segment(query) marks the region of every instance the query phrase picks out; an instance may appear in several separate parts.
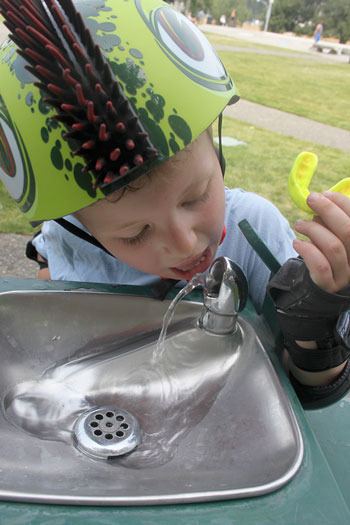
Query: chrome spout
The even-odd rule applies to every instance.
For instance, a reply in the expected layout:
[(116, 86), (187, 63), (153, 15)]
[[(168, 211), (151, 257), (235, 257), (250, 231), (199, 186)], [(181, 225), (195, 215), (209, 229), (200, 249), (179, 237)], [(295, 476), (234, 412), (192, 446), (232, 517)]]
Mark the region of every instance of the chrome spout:
[(200, 316), (199, 322), (199, 326), (205, 330), (214, 334), (220, 335), (234, 333), (236, 329), (237, 314), (244, 308), (248, 295), (248, 286), (246, 278), (241, 268), (227, 257), (218, 257), (212, 264), (205, 279), (205, 283), (203, 289), (203, 309)]

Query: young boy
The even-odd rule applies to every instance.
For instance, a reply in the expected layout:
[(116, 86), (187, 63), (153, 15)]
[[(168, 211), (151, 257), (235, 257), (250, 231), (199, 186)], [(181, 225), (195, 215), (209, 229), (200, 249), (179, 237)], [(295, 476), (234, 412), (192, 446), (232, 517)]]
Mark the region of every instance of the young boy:
[[(263, 302), (268, 284), (274, 300), (290, 358), (289, 365), (296, 390), (305, 404), (326, 403), (339, 399), (349, 388), (350, 372), (345, 311), (349, 308), (350, 200), (339, 194), (311, 194), (308, 201), (317, 218), (296, 223), (295, 229), (308, 237), (309, 241), (296, 240), (287, 222), (273, 205), (257, 195), (224, 187), (221, 155), (213, 147), (211, 126), (227, 104), (238, 101), (234, 85), (202, 33), (184, 17), (158, 0), (146, 0), (75, 3), (65, 0), (51, 2), (0, 0), (0, 7), (15, 44), (5, 43), (0, 52), (0, 178), (33, 224), (44, 222), (41, 233), (33, 241), (40, 259), (49, 261), (45, 276), (54, 279), (133, 284), (149, 284), (160, 279), (188, 280), (207, 269), (215, 257), (225, 254), (239, 264), (248, 278), (252, 301), (259, 308)], [(270, 272), (246, 241), (238, 226), (242, 219), (247, 219), (283, 267), (269, 283)]]

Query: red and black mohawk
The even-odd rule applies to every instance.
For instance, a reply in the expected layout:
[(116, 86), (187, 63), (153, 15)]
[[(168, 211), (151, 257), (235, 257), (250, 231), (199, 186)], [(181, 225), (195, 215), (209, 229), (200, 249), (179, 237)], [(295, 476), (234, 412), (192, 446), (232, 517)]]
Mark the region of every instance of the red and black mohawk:
[(0, 11), (10, 32), (10, 37), (18, 47), (18, 52), (29, 64), (25, 67), (40, 81), (34, 84), (48, 96), (43, 100), (57, 110), (55, 118), (64, 124), (69, 131), (63, 135), (66, 140), (75, 142), (78, 146), (74, 153), (85, 158), (85, 172), (91, 172), (95, 178), (94, 185), (106, 193), (126, 184), (141, 174), (145, 170), (136, 168), (144, 167), (157, 159), (158, 154), (144, 129), (127, 97), (111, 72), (110, 68), (99, 47), (94, 42), (81, 16), (71, 0), (0, 0)]

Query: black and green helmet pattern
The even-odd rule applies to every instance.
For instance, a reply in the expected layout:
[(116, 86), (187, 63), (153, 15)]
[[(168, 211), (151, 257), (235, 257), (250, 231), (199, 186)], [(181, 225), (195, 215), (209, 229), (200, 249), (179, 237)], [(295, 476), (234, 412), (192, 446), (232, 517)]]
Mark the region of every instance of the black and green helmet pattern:
[(123, 186), (188, 145), (214, 121), (228, 103), (238, 99), (233, 83), (211, 46), (200, 30), (184, 16), (159, 0), (17, 0), (0, 0), (0, 10), (10, 31), (11, 40), (5, 41), (0, 48), (0, 179), (32, 223), (60, 217), (87, 206), (114, 190)]

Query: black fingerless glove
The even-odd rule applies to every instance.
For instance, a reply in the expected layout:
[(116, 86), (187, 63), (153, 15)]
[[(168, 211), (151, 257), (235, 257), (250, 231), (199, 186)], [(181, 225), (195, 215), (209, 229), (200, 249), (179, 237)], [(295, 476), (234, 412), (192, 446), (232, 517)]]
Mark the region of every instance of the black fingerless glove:
[[(323, 371), (337, 366), (345, 362), (350, 356), (350, 340), (348, 335), (350, 331), (350, 286), (343, 289), (338, 293), (333, 294), (320, 289), (312, 280), (305, 264), (301, 258), (294, 258), (288, 260), (271, 279), (268, 286), (268, 290), (275, 305), (279, 324), (284, 337), (286, 347), (293, 362), (298, 368), (311, 372)], [(301, 389), (308, 398), (308, 403), (315, 401), (314, 396), (319, 400), (329, 398), (331, 402), (342, 396), (349, 387), (350, 366), (346, 366), (343, 372), (332, 385), (317, 387), (309, 387), (302, 385), (293, 378), (293, 384), (298, 385), (297, 392), (302, 400)], [(305, 349), (296, 344), (294, 340), (307, 341), (316, 341), (317, 349)]]
[(301, 258), (292, 258), (287, 261), (272, 278), (269, 283), (268, 289), (276, 308), (281, 329), (285, 337), (300, 340), (324, 340), (333, 336), (334, 329), (340, 313), (350, 308), (350, 285), (336, 294), (325, 292), (313, 282), (306, 266)]

